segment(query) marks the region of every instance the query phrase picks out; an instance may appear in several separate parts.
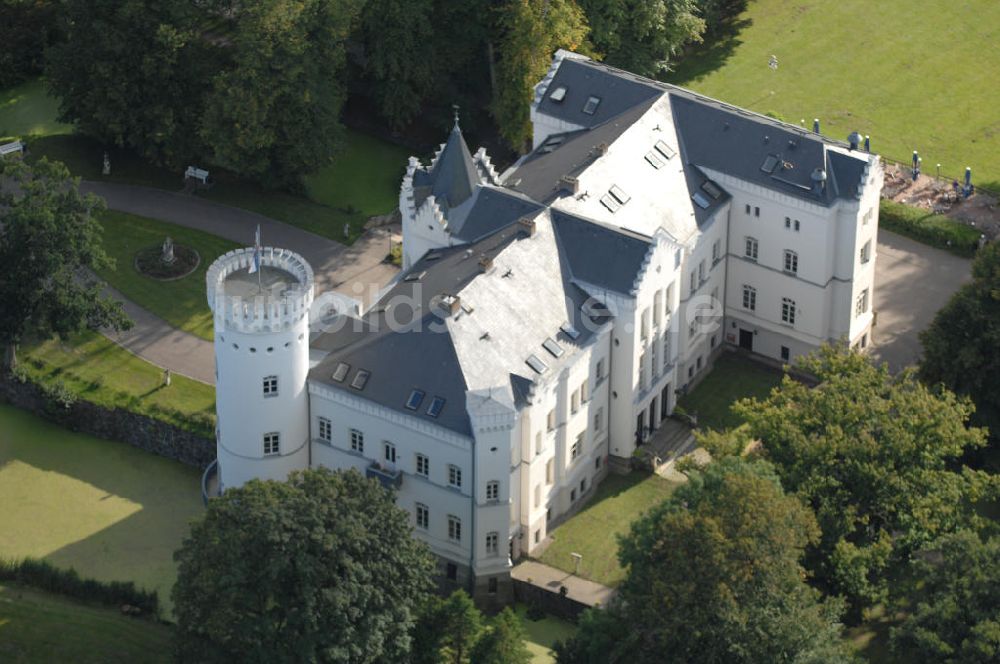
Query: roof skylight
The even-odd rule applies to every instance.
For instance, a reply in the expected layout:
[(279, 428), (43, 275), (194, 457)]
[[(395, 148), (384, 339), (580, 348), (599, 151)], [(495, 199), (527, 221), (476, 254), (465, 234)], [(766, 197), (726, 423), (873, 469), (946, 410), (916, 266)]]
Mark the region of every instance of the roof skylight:
[(438, 396), (434, 396), (431, 403), (425, 413), (431, 417), (437, 418), (441, 412), (445, 404), (445, 398)]
[(663, 161), (652, 151), (645, 154), (645, 160), (652, 166), (656, 169), (660, 169), (665, 165)]
[(570, 338), (574, 340), (580, 337), (580, 333), (573, 325), (567, 322), (560, 325), (560, 330), (564, 333)]
[(617, 185), (613, 185), (610, 189), (609, 192), (617, 201), (623, 205), (627, 203), (630, 199), (630, 196), (619, 187)]
[(778, 156), (772, 154), (768, 154), (761, 166), (761, 170), (767, 173), (773, 173), (777, 166), (779, 162)]
[(426, 393), (418, 389), (411, 390), (411, 392), (405, 404), (406, 409), (417, 410), (422, 402), (422, 401)]
[(600, 202), (612, 213), (616, 212), (622, 205), (609, 194), (606, 194), (600, 198)]
[(532, 354), (527, 358), (526, 362), (537, 374), (542, 374), (548, 369), (548, 365), (534, 354)]
[(565, 98), (567, 90), (566, 86), (560, 86), (555, 89), (549, 96), (550, 100), (557, 102), (562, 102)]
[(371, 374), (369, 371), (360, 368), (355, 375), (351, 383), (351, 387), (359, 390), (363, 390)]
[(350, 369), (350, 365), (343, 362), (339, 362), (335, 370), (332, 375), (332, 380), (339, 382), (343, 382), (347, 374)]
[(582, 112), (589, 115), (594, 115), (601, 101), (601, 97), (590, 96), (584, 106)]
[(710, 196), (714, 199), (718, 199), (722, 196), (722, 191), (713, 181), (706, 180), (701, 186), (702, 190), (703, 190)]
[(676, 154), (676, 151), (668, 145), (662, 140), (657, 140), (654, 146), (656, 151), (660, 153), (663, 157), (669, 160)]
[(700, 192), (695, 192), (692, 197), (694, 201), (699, 207), (703, 209), (707, 209), (710, 205), (710, 201)]
[(551, 355), (557, 358), (561, 356), (565, 352), (562, 348), (553, 338), (547, 338), (543, 341), (542, 345)]

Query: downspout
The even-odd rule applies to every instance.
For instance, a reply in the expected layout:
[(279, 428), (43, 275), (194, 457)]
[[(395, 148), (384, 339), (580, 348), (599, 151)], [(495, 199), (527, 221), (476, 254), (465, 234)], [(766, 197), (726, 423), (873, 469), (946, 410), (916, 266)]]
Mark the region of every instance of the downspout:
[(477, 483), (477, 470), (476, 447), (477, 441), (473, 432), (473, 439), (471, 448), (472, 452), (472, 489), (471, 500), (472, 506), (471, 515), (470, 554), (470, 561), (469, 593), (470, 597), (474, 597), (475, 583), (475, 569), (474, 567), (476, 539), (477, 539), (476, 528), (477, 503), (476, 496), (478, 484)]

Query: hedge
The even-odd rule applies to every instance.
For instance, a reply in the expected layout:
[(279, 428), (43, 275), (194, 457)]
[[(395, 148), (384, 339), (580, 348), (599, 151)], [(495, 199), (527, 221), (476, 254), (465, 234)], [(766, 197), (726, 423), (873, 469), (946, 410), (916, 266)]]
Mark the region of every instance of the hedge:
[(932, 213), (922, 208), (915, 207), (883, 199), (880, 204), (879, 217), (880, 227), (963, 257), (972, 257), (977, 250), (981, 232), (975, 228), (953, 220), (943, 215)]
[(146, 617), (158, 617), (159, 602), (157, 593), (136, 588), (133, 582), (103, 582), (87, 578), (81, 578), (74, 569), (60, 569), (43, 560), (28, 558), (17, 560), (0, 558), (0, 582), (11, 582), (89, 602), (94, 602), (116, 607), (127, 605), (139, 608)]

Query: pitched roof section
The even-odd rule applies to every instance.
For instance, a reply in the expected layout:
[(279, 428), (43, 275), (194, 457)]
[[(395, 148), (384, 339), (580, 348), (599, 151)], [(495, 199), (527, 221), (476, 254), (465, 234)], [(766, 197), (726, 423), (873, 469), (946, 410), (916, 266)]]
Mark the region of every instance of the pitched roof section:
[(479, 181), (479, 173), (463, 137), (457, 121), (443, 149), (433, 167), (428, 178), (431, 185), (431, 193), (439, 201), (446, 201), (448, 206), (453, 208), (459, 206), (470, 197)]
[(619, 229), (611, 228), (595, 222), (571, 215), (553, 208), (550, 212), (562, 256), (569, 265), (573, 277), (589, 284), (624, 294), (630, 294), (644, 262), (652, 246), (650, 239)]
[(521, 195), (491, 186), (484, 185), (479, 188), (472, 206), (461, 219), (456, 219), (454, 214), (449, 220), (449, 228), (453, 236), (465, 242), (474, 242), (511, 224), (523, 217), (537, 212), (543, 209), (541, 205)]
[[(596, 68), (588, 65), (588, 61), (565, 57), (536, 109), (543, 114), (589, 129), (600, 125), (643, 102), (649, 101), (663, 93), (661, 89), (644, 81), (619, 76), (612, 70)], [(599, 100), (592, 113), (584, 112), (592, 96)], [(559, 102), (552, 98), (560, 88), (565, 90)]]

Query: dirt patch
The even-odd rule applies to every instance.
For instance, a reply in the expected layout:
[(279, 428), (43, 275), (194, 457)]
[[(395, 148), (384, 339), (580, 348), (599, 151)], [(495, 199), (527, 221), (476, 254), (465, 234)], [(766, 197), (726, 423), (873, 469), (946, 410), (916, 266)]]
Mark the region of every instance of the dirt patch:
[(910, 169), (887, 163), (885, 170), (885, 175), (882, 196), (893, 201), (925, 209), (951, 218), (976, 228), (990, 241), (996, 240), (1000, 235), (1000, 208), (996, 197), (986, 193), (976, 192), (966, 199), (961, 194), (961, 183), (942, 180), (922, 174), (914, 181)]

